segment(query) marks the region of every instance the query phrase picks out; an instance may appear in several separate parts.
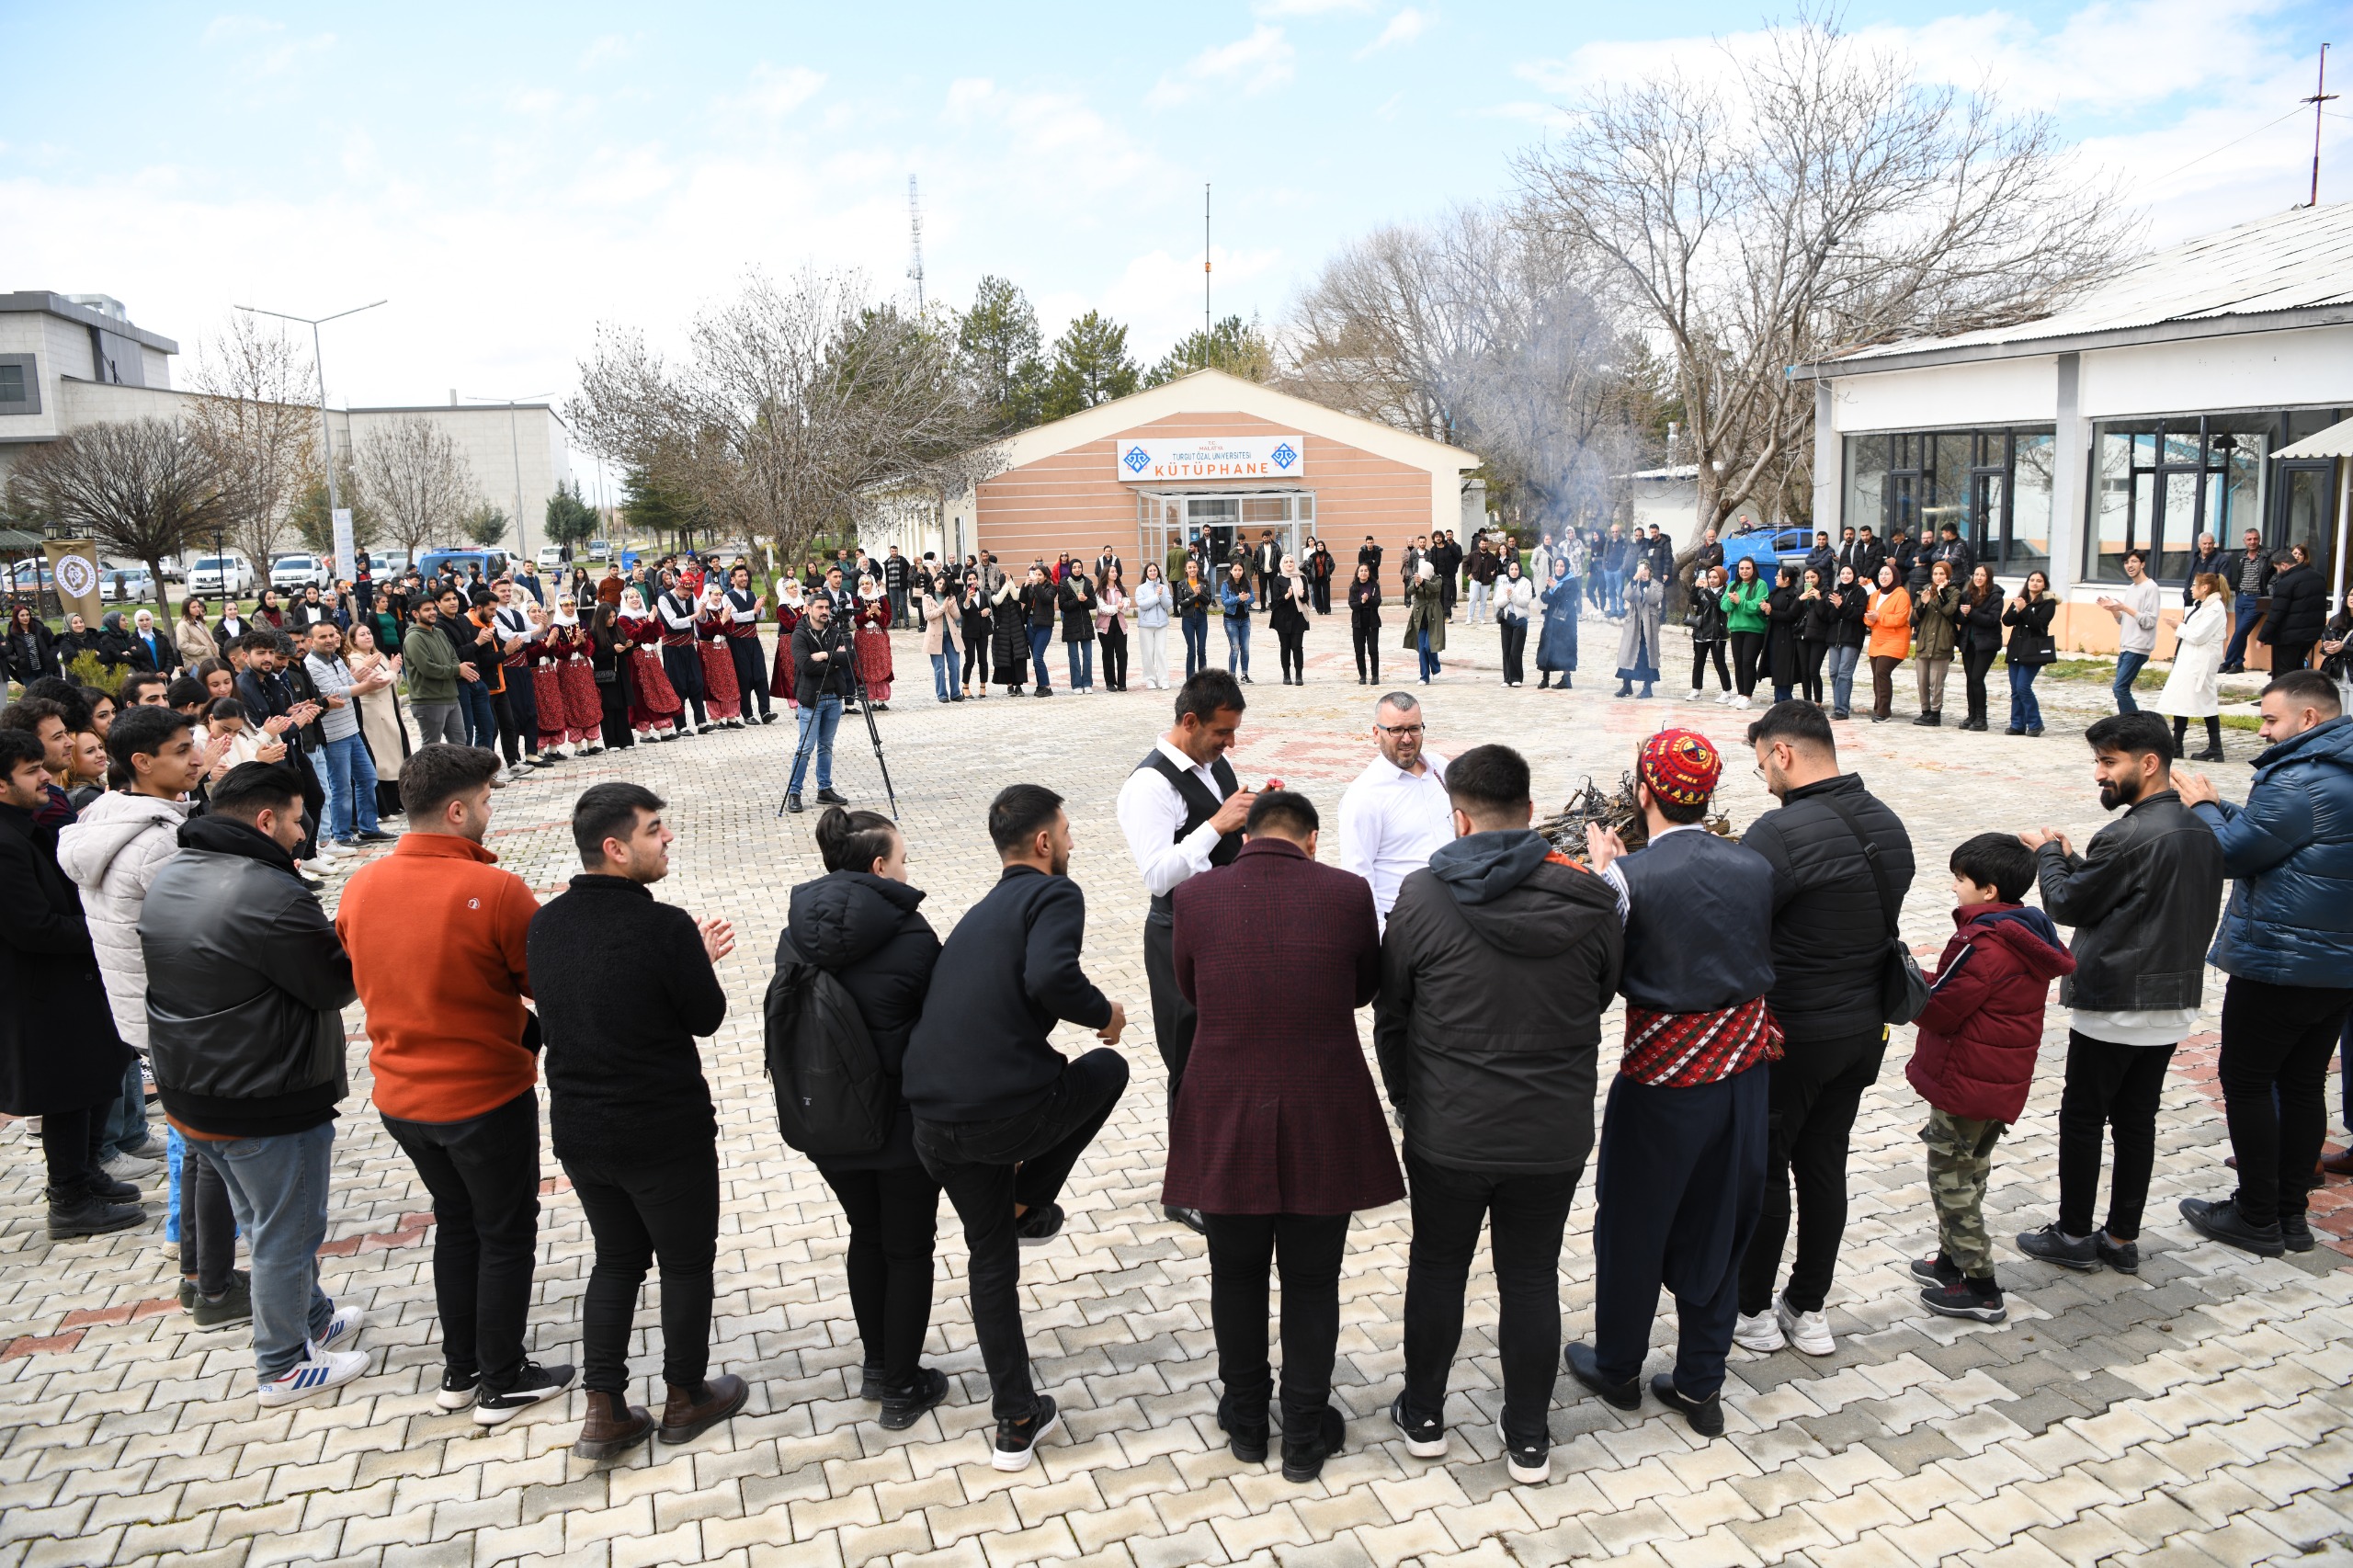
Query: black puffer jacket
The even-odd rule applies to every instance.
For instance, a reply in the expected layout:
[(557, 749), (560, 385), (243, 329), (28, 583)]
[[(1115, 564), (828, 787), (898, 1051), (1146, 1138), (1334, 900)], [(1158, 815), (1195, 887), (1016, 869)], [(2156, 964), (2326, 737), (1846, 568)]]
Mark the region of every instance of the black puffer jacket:
[(912, 1114), (897, 1085), (909, 1038), (920, 1017), (941, 945), (919, 907), (925, 893), (904, 883), (865, 872), (840, 871), (796, 886), (790, 894), (788, 925), (779, 937), (778, 964), (788, 939), (804, 960), (832, 973), (854, 999), (885, 1071), (891, 1075), (898, 1109), (890, 1138), (881, 1149), (867, 1154), (829, 1158), (820, 1163), (827, 1169), (859, 1170), (904, 1167), (918, 1164), (912, 1143)]
[(316, 897), (296, 876), (290, 854), (253, 827), (231, 818), (201, 815), (180, 826), (181, 851), (158, 870), (141, 910), (139, 930), (146, 969), (149, 1043), (162, 1103), (172, 1118), (200, 1131), (231, 1136), (269, 1136), (298, 1132), (327, 1121), (348, 1089), (341, 1009), (357, 998), (349, 960)]
[(19, 1116), (76, 1110), (103, 1103), (119, 1091), (131, 1053), (114, 1024), (78, 889), (56, 862), (56, 829), (35, 824), (28, 812), (0, 804), (0, 895), (9, 917), (0, 927), (0, 1112)]
[(1375, 1044), (1385, 1088), (1399, 1113), (1407, 1152), (1444, 1167), (1498, 1173), (1548, 1173), (1580, 1169), (1591, 1152), (1600, 1015), (1618, 987), (1625, 951), (1613, 893), (1598, 876), (1548, 858), (1549, 845), (1525, 831), (1483, 833), (1450, 842), (1404, 881), (1382, 942), (1382, 986), (1376, 1005)]
[(1742, 842), (1763, 855), (1774, 870), (1773, 961), (1777, 979), (1768, 999), (1794, 1054), (1802, 1054), (1807, 1042), (1847, 1040), (1881, 1026), (1880, 957), (1888, 936), (1870, 862), (1841, 815), (1821, 797), (1836, 793), (1853, 813), (1885, 869), (1890, 896), (1899, 913), (1915, 871), (1911, 841), (1897, 813), (1869, 793), (1859, 775), (1844, 774), (1792, 790), (1780, 807), (1759, 817), (1744, 834)]
[(2169, 790), (2142, 799), (2092, 837), (2082, 855), (2071, 855), (2052, 842), (2037, 850), (2037, 873), (2044, 909), (2052, 920), (2075, 927), (2070, 946), (2076, 968), (2062, 983), (2062, 1005), (2098, 1012), (2194, 1008), (2201, 1004), (2207, 949), (2220, 918), (2225, 877), (2222, 853), (2212, 831)]
[(2307, 649), (2322, 636), (2328, 615), (2326, 590), (2316, 569), (2300, 565), (2281, 572), (2272, 579), (2268, 612), (2257, 638), (2270, 647), (2301, 646)]

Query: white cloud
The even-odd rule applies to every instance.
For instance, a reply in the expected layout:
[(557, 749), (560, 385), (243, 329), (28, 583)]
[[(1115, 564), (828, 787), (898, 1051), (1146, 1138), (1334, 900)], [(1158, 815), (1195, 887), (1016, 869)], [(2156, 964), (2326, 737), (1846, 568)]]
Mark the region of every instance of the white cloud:
[(1357, 53), (1356, 58), (1361, 60), (1375, 52), (1395, 45), (1408, 43), (1421, 37), (1427, 28), (1430, 19), (1427, 14), (1410, 6), (1398, 11), (1374, 40)]
[(753, 68), (747, 91), (728, 100), (729, 106), (769, 119), (782, 119), (818, 93), (828, 80), (824, 74), (799, 65), (779, 69), (764, 62)]
[(301, 38), (287, 38), (284, 24), (267, 18), (246, 15), (230, 15), (213, 18), (199, 37), (202, 47), (224, 49), (237, 53), (248, 81), (284, 76), (315, 57), (333, 50), (336, 36), (330, 32)]
[(1253, 7), (1256, 15), (1264, 17), (1317, 17), (1346, 13), (1360, 13), (1371, 9), (1372, 0), (1262, 0)]
[(1206, 88), (1215, 85), (1235, 88), (1246, 94), (1264, 91), (1292, 79), (1295, 52), (1279, 28), (1261, 25), (1245, 38), (1202, 51), (1177, 73), (1163, 76), (1146, 96), (1145, 103), (1154, 108), (1173, 107), (1191, 100)]
[(580, 69), (592, 69), (604, 64), (623, 62), (636, 53), (637, 39), (618, 34), (607, 34), (596, 38), (584, 49), (579, 62)]

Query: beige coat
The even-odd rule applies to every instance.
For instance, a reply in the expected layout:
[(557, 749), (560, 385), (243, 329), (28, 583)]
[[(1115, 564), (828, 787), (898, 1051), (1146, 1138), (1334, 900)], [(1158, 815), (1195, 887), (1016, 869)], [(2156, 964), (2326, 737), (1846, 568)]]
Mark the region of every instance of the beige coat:
[(926, 656), (935, 656), (944, 653), (954, 654), (959, 651), (958, 631), (950, 621), (960, 614), (956, 608), (944, 601), (934, 592), (927, 588), (922, 593), (921, 599), (924, 613), (923, 651)]
[(203, 659), (216, 659), (221, 657), (217, 643), (210, 631), (204, 623), (183, 615), (174, 622), (174, 640), (183, 662), (190, 670)]
[[(407, 749), (404, 718), (396, 684), (358, 696), (362, 734), (366, 740), (380, 782), (395, 784), (400, 778)], [(356, 678), (374, 668), (381, 654), (350, 660), (351, 671)]]

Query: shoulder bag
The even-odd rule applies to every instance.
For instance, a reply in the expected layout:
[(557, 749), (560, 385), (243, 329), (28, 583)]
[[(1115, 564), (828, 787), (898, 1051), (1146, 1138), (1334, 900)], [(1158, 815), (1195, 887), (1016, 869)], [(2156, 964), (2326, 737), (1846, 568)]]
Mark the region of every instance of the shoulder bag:
[(1861, 831), (1851, 808), (1833, 792), (1818, 798), (1838, 814), (1857, 841), (1871, 871), (1887, 934), (1880, 982), (1882, 1019), (1889, 1024), (1909, 1024), (1917, 1017), (1928, 999), (1929, 988), (1910, 949), (1898, 932), (1899, 903), (1893, 896), (1889, 881), (1876, 848)]

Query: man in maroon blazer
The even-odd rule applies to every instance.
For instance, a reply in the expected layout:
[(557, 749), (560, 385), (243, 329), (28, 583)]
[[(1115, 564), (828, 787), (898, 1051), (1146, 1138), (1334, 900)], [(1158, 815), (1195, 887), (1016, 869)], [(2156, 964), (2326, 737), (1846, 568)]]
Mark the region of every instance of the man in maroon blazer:
[(1381, 982), (1381, 946), (1370, 888), (1359, 876), (1314, 861), (1319, 817), (1304, 795), (1280, 790), (1257, 795), (1245, 824), (1245, 841), (1232, 863), (1185, 880), (1172, 892), (1176, 982), (1199, 1013), (1184, 1087), (1174, 1111), (1163, 1202), (1203, 1213), (1211, 1272), (1211, 1311), (1223, 1390), (1217, 1416), (1237, 1460), (1263, 1462), (1267, 1453), (1272, 1377), (1268, 1358), (1268, 1267), (1279, 1256), (1283, 1303), (1282, 1455), (1286, 1480), (1310, 1482), (1342, 1444), (1345, 1418), (1328, 1401), (1339, 1321), (1337, 1283), (1350, 1212), (1393, 1203), (1404, 1196), (1402, 1177), (1356, 1028), (1355, 1009), (1372, 1001)]

